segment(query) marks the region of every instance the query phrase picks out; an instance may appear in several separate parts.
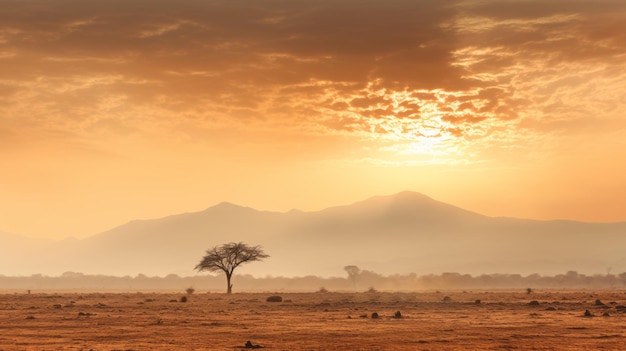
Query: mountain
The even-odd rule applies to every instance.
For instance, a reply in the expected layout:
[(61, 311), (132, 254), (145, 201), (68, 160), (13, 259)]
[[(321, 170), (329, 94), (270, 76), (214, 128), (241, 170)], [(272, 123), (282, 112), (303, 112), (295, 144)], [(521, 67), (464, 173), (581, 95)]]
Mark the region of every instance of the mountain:
[(300, 276), (307, 275), (344, 276), (343, 267), (350, 264), (385, 274), (460, 272), (474, 274), (488, 273), (555, 274), (573, 270), (583, 273), (604, 273), (609, 266), (616, 271), (626, 271), (626, 257), (620, 248), (626, 247), (626, 223), (586, 223), (570, 221), (544, 221), (488, 217), (440, 202), (415, 192), (404, 192), (391, 196), (378, 196), (346, 206), (338, 206), (315, 212), (290, 211), (285, 213), (261, 211), (228, 203), (222, 203), (199, 212), (181, 214), (153, 220), (134, 221), (87, 238), (52, 242), (35, 242), (8, 240), (6, 235), (0, 235), (0, 244), (4, 252), (0, 262), (5, 268), (4, 275), (39, 273), (55, 275), (70, 271), (94, 274), (129, 275), (164, 275), (171, 274), (190, 275), (207, 248), (231, 241), (241, 241), (254, 245), (262, 245), (270, 256), (267, 260), (241, 267), (240, 273), (250, 273), (259, 276)]

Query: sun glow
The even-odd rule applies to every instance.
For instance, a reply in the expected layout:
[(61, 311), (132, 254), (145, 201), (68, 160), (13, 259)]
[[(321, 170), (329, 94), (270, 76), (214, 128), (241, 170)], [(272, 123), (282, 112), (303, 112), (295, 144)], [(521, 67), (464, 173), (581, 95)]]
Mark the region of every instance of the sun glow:
[(447, 163), (470, 162), (467, 138), (475, 139), (488, 135), (497, 118), (496, 109), (500, 106), (492, 100), (492, 94), (481, 89), (475, 89), (467, 91), (447, 91), (440, 89), (427, 90), (423, 89), (413, 90), (409, 88), (395, 90), (385, 87), (381, 81), (369, 82), (366, 88), (350, 96), (334, 95), (332, 103), (327, 105), (334, 107), (324, 111), (326, 115), (338, 114), (351, 121), (350, 126), (358, 131), (363, 139), (374, 141), (382, 157), (402, 160), (406, 163), (413, 163), (417, 160), (426, 161), (430, 163)]

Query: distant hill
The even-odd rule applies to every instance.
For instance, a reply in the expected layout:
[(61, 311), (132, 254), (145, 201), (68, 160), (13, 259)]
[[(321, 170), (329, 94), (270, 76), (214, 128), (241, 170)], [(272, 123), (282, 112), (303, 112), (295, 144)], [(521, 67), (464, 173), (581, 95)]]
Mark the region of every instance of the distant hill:
[(261, 211), (228, 203), (222, 203), (199, 212), (181, 214), (153, 220), (134, 221), (81, 240), (47, 241), (0, 234), (2, 275), (29, 275), (35, 273), (55, 275), (70, 271), (92, 274), (131, 275), (143, 274), (163, 276), (172, 273), (189, 276), (207, 248), (231, 241), (242, 241), (255, 245), (262, 245), (271, 257), (264, 262), (243, 266), (239, 273), (250, 273), (259, 276), (302, 276), (307, 275), (344, 276), (343, 267), (348, 264), (385, 274), (460, 272), (474, 274), (488, 273), (557, 274), (572, 270), (587, 274), (604, 273), (609, 266), (616, 272), (626, 271), (626, 223), (586, 223), (570, 221), (544, 221), (488, 217), (434, 200), (420, 193), (404, 192), (390, 196), (379, 196), (349, 205), (334, 207), (314, 212), (290, 211), (285, 213)]

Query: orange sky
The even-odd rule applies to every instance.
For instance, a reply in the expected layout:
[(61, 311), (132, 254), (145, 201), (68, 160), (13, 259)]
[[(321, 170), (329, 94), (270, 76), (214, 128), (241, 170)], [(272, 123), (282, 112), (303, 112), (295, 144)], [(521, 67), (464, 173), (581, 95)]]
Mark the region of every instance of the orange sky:
[(91, 235), (136, 218), (153, 218), (182, 212), (197, 211), (223, 201), (269, 210), (313, 210), (404, 190), (420, 191), (436, 199), (489, 215), (544, 219), (563, 218), (590, 221), (626, 221), (626, 2), (619, 0), (499, 0), (495, 1), (409, 0), (302, 0), (248, 1), (100, 0), (18, 1), (0, 0), (0, 231), (31, 236), (57, 238)]

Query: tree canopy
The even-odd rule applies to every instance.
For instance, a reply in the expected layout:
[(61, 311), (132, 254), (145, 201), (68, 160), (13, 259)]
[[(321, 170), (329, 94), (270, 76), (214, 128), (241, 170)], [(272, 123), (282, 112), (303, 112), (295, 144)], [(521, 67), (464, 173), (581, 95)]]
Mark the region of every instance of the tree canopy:
[(262, 250), (261, 246), (250, 246), (242, 242), (236, 243), (232, 242), (220, 246), (216, 246), (207, 250), (205, 255), (195, 269), (199, 271), (205, 271), (216, 272), (223, 271), (227, 279), (227, 294), (232, 293), (232, 287), (231, 280), (234, 270), (243, 263), (258, 261), (270, 257)]

